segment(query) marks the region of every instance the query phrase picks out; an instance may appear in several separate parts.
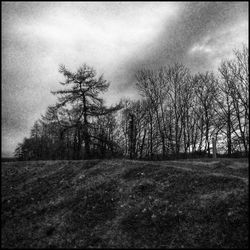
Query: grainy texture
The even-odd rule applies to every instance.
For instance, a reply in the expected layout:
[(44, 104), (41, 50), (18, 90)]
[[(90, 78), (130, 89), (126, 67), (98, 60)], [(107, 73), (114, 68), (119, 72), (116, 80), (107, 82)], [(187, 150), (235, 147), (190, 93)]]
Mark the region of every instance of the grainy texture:
[(131, 247), (148, 248), (210, 247), (223, 248), (248, 248), (248, 163), (246, 159), (224, 159), (208, 160), (198, 159), (194, 161), (172, 161), (150, 162), (122, 160), (56, 161), (10, 162), (2, 163), (2, 213), (1, 217), (2, 237), (1, 247), (15, 248), (74, 247), (80, 248), (87, 247), (116, 247), (127, 248)]

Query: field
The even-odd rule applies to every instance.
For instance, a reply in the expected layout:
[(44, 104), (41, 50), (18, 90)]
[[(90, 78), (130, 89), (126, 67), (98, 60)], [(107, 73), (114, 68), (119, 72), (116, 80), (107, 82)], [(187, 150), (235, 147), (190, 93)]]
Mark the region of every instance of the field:
[(185, 248), (189, 247), (224, 248), (248, 248), (248, 171), (249, 165), (247, 159), (221, 159), (211, 160), (197, 159), (193, 161), (164, 161), (154, 162), (123, 160), (56, 161), (6, 162), (2, 163), (2, 180), (1, 184), (2, 204), (1, 222), (2, 232), (1, 246), (8, 248), (42, 248), (46, 247), (81, 248), (101, 247), (116, 248)]

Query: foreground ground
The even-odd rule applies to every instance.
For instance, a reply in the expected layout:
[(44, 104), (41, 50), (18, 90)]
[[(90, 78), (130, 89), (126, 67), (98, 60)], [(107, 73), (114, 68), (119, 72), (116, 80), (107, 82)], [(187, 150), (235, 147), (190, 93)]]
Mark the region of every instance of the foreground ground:
[(15, 162), (2, 163), (2, 213), (1, 218), (2, 236), (2, 247), (14, 248), (21, 247), (39, 248), (48, 247), (62, 247), (66, 248), (81, 247), (116, 247), (127, 248), (131, 247), (144, 248), (218, 247), (227, 248), (248, 248), (248, 159), (219, 159), (215, 161), (198, 159), (194, 161), (184, 161), (150, 162), (122, 160), (59, 161)]

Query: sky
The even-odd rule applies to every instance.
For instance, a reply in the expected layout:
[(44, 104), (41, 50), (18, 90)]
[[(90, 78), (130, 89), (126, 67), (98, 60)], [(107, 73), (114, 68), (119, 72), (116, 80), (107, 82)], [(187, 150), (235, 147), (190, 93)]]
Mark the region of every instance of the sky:
[(57, 98), (49, 92), (61, 88), (59, 83), (63, 78), (58, 71), (59, 65), (64, 64), (68, 69), (75, 71), (84, 63), (96, 69), (98, 75), (103, 74), (105, 79), (110, 82), (110, 89), (103, 95), (107, 105), (118, 103), (121, 98), (128, 97), (132, 99), (137, 99), (138, 95), (135, 88), (135, 73), (142, 68), (156, 68), (177, 62), (182, 63), (190, 68), (191, 72), (215, 71), (222, 60), (232, 57), (232, 50), (241, 48), (243, 43), (248, 44), (248, 2), (132, 2), (30, 2), (1, 2), (2, 6), (2, 82), (1, 87), (2, 99), (2, 157), (12, 157), (17, 144), (30, 135), (30, 130), (35, 121), (45, 113), (47, 106), (55, 103)]

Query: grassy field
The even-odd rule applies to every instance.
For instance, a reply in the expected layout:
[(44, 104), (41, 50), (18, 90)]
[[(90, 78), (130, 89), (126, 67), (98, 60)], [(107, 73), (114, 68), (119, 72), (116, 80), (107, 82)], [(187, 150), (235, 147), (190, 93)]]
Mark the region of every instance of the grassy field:
[(1, 184), (2, 204), (2, 212), (1, 219), (2, 235), (1, 246), (11, 248), (42, 248), (46, 247), (83, 248), (99, 247), (118, 248), (180, 248), (184, 247), (243, 248), (248, 248), (248, 171), (249, 165), (247, 159), (221, 159), (211, 160), (198, 159), (193, 160), (151, 162), (122, 160), (57, 161), (9, 162), (2, 163), (2, 180)]

